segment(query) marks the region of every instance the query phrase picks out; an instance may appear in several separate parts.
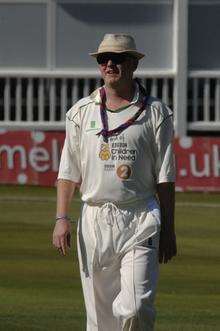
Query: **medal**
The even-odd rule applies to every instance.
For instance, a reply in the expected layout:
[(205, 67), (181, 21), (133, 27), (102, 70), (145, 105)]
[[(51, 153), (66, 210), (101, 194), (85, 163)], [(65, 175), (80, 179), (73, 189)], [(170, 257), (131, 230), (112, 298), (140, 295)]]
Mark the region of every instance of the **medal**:
[(147, 103), (147, 97), (145, 97), (141, 107), (138, 110), (135, 114), (135, 115), (119, 126), (112, 130), (108, 130), (108, 121), (106, 109), (106, 96), (105, 89), (103, 86), (100, 90), (101, 103), (100, 108), (100, 112), (102, 124), (103, 127), (101, 131), (97, 133), (98, 136), (102, 135), (103, 139), (106, 144), (108, 143), (108, 137), (119, 134), (133, 124), (138, 118), (145, 109), (145, 107)]

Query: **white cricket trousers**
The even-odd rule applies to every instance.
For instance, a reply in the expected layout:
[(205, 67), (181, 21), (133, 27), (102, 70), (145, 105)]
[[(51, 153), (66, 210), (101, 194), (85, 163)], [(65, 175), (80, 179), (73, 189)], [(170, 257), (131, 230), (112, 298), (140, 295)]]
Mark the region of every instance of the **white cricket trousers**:
[(158, 255), (160, 224), (160, 211), (156, 199), (152, 198), (145, 204), (141, 203), (137, 206), (118, 207), (112, 203), (106, 203), (101, 206), (93, 206), (86, 204), (83, 205), (80, 219), (78, 225), (78, 252), (82, 285), (87, 315), (87, 331), (150, 331), (154, 330), (155, 314), (154, 301), (158, 278)]

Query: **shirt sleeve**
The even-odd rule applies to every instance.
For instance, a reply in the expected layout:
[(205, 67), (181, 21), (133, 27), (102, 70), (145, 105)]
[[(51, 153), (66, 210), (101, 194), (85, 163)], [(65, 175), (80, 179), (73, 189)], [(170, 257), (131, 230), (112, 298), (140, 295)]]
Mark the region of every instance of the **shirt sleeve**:
[(156, 134), (156, 175), (157, 183), (170, 182), (175, 182), (175, 162), (173, 148), (174, 131), (173, 124), (173, 115), (169, 115), (164, 118), (157, 129)]
[(66, 119), (66, 135), (64, 145), (62, 151), (59, 169), (58, 176), (57, 180), (58, 179), (63, 179), (70, 180), (76, 183), (80, 183), (81, 181), (80, 158), (80, 154), (79, 131), (79, 126), (74, 119), (72, 119), (67, 114)]

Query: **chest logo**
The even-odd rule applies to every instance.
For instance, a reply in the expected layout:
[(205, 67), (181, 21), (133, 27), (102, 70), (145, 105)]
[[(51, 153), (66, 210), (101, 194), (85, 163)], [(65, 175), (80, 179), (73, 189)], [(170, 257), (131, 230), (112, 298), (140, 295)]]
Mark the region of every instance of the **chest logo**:
[(106, 143), (102, 143), (101, 146), (100, 152), (99, 154), (99, 158), (102, 160), (107, 160), (111, 157), (111, 153), (109, 147), (110, 146)]
[(124, 164), (120, 165), (117, 169), (116, 172), (119, 178), (123, 180), (126, 180), (131, 176), (132, 172), (131, 167), (129, 165)]
[(86, 132), (95, 131), (100, 130), (100, 128), (95, 120), (91, 120), (87, 128), (86, 127)]
[(93, 119), (90, 123), (90, 128), (93, 129), (96, 127), (96, 123)]

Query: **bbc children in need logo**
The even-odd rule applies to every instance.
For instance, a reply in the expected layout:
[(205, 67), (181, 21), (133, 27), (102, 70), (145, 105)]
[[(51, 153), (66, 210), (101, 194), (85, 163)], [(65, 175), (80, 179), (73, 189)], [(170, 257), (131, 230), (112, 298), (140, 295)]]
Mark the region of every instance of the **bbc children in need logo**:
[(124, 141), (124, 137), (123, 135), (121, 136), (112, 137), (109, 139), (109, 143), (102, 143), (100, 149), (99, 156), (101, 160), (106, 161), (110, 159), (113, 161), (135, 161), (137, 156), (137, 150), (132, 148), (129, 148), (128, 143)]

